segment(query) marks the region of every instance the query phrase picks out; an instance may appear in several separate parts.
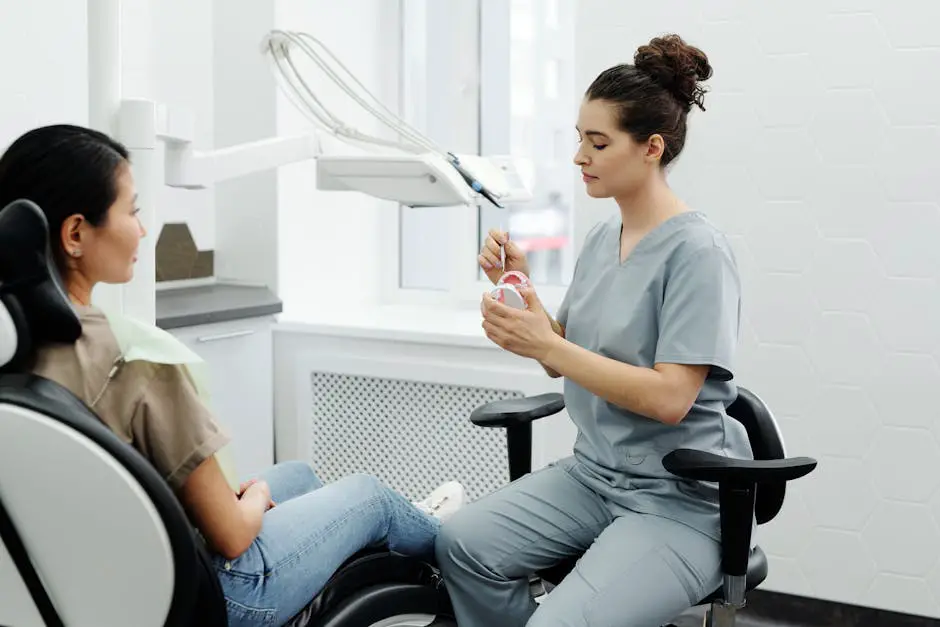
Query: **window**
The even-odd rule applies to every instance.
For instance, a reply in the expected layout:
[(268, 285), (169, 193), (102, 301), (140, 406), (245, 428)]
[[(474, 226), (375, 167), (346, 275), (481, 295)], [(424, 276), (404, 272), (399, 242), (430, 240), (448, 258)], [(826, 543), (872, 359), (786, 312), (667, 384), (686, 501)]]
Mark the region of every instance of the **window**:
[(406, 119), (448, 150), (489, 155), (510, 154), (519, 161), (523, 179), (533, 191), (533, 201), (498, 208), (485, 201), (477, 208), (401, 208), (398, 222), (399, 266), (396, 289), (407, 294), (435, 292), (443, 301), (478, 301), (487, 284), (475, 261), (488, 229), (503, 228), (528, 252), (533, 280), (546, 302), (559, 300), (574, 268), (571, 212), (577, 173), (571, 161), (576, 142), (575, 125), (578, 99), (573, 80), (574, 0), (456, 0), (443, 3), (420, 0), (402, 0), (402, 108)]
[[(522, 176), (535, 195), (531, 202), (501, 210), (490, 205), (481, 206), (478, 248), (490, 228), (503, 228), (528, 252), (533, 283), (540, 286), (566, 286), (571, 274), (571, 208), (573, 204), (574, 170), (571, 160), (575, 144), (576, 96), (572, 80), (574, 0), (481, 0), (481, 33), (499, 31), (498, 23), (509, 22), (509, 38), (481, 37), (481, 145), (482, 155), (508, 153), (521, 160)], [(493, 123), (497, 116), (509, 116), (501, 123)]]

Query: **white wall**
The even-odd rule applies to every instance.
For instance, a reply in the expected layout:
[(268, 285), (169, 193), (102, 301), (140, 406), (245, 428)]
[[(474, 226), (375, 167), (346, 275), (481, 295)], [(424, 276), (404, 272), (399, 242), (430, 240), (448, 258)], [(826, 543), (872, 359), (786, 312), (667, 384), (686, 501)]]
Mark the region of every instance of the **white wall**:
[[(213, 6), (211, 2), (189, 2), (185, 0), (122, 0), (122, 93), (125, 98), (149, 98), (172, 107), (183, 107), (192, 111), (197, 119), (194, 146), (197, 150), (212, 148), (214, 139), (213, 58)], [(150, 237), (157, 238), (162, 225), (167, 222), (187, 222), (199, 249), (215, 248), (215, 189), (185, 190), (164, 187), (159, 195), (156, 210), (156, 225)]]
[[(214, 147), (213, 34), (213, 3), (187, 0), (160, 0), (151, 2), (154, 94), (157, 100), (168, 105), (188, 108), (194, 113), (196, 121), (194, 144), (195, 149), (208, 149)], [(216, 243), (215, 189), (187, 190), (164, 187), (158, 210), (158, 219), (161, 223), (184, 221), (188, 223), (198, 249), (213, 249)]]
[[(275, 3), (246, 0), (214, 0), (213, 59), (214, 147), (220, 148), (273, 137), (277, 134), (276, 84), (266, 56), (261, 53), (260, 44), (263, 38), (274, 27)], [(215, 273), (218, 278), (265, 285), (277, 292), (278, 240), (277, 171), (272, 170), (217, 183), (215, 189), (216, 242)]]
[[(7, 60), (0, 83), (0, 151), (4, 150), (16, 137), (33, 127), (53, 123), (88, 124), (88, 86), (87, 25), (84, 2), (63, 2), (59, 0), (38, 0), (27, 5), (13, 0), (0, 0), (0, 15), (6, 16), (0, 22), (0, 58)], [(50, 20), (49, 15), (55, 15), (57, 19)]]
[[(285, 317), (301, 319), (326, 307), (339, 310), (377, 302), (379, 290), (381, 237), (397, 237), (397, 233), (381, 233), (379, 225), (380, 211), (396, 211), (394, 204), (353, 193), (317, 192), (315, 163), (311, 161), (284, 167), (279, 170), (278, 199), (279, 210), (278, 255), (279, 296), (284, 300)], [(398, 105), (398, 3), (381, 0), (351, 0), (342, 4), (325, 0), (281, 0), (277, 3), (276, 26), (280, 29), (307, 32), (320, 39), (360, 82), (394, 111)], [(311, 63), (298, 58), (298, 65), (311, 87), (329, 108), (347, 123), (367, 133), (382, 133), (384, 128), (345, 96)], [(277, 101), (277, 128), (280, 135), (298, 134), (310, 129), (310, 124), (280, 92)], [(332, 145), (324, 143), (324, 149), (343, 154), (356, 150), (342, 144)]]
[[(631, 59), (636, 47), (664, 31), (676, 31), (708, 52), (715, 71), (704, 112), (693, 115), (687, 150), (673, 171), (674, 186), (696, 207), (707, 212), (733, 236), (744, 280), (746, 318), (739, 370), (740, 382), (763, 396), (781, 420), (791, 454), (818, 457), (818, 471), (793, 485), (780, 518), (760, 531), (759, 541), (771, 556), (769, 589), (940, 617), (940, 410), (938, 406), (940, 339), (940, 227), (937, 126), (940, 121), (940, 84), (934, 79), (940, 59), (937, 7), (927, 3), (821, 2), (810, 0), (782, 3), (700, 2), (695, 10), (677, 1), (644, 4), (583, 0), (578, 3), (577, 74), (580, 91), (606, 66)], [(610, 203), (592, 201), (581, 195), (575, 212), (613, 210)]]

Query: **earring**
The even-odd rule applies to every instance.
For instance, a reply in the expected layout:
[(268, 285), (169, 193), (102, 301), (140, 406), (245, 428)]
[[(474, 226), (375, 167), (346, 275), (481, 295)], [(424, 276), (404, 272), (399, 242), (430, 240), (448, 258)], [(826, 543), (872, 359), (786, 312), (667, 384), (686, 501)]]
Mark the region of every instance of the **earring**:
[(74, 250), (72, 250), (71, 253), (72, 256), (77, 258), (77, 257), (81, 256), (81, 251), (76, 249)]

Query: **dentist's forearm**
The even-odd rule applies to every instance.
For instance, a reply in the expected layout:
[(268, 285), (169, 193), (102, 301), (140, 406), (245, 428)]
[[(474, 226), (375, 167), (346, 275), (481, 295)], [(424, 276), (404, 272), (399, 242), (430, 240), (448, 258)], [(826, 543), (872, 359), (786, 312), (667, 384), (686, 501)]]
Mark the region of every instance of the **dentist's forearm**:
[(562, 338), (555, 338), (542, 363), (544, 368), (558, 373), (608, 402), (640, 415), (668, 424), (677, 424), (685, 414), (675, 401), (676, 397), (667, 378), (655, 369), (633, 366), (590, 351)]
[[(565, 331), (564, 327), (545, 311), (545, 316), (549, 319), (552, 329), (557, 336), (563, 339), (565, 338)], [(557, 378), (561, 376), (561, 374), (544, 363), (546, 362), (539, 362), (550, 378)]]

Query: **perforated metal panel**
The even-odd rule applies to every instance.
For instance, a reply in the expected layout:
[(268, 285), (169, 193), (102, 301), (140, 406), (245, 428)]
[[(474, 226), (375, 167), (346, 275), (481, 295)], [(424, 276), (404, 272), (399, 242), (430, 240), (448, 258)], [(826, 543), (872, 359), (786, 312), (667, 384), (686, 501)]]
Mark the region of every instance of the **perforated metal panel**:
[(324, 481), (333, 481), (345, 475), (364, 472), (373, 474), (412, 500), (421, 499), (443, 482), (454, 479), (464, 484), (471, 499), (475, 499), (508, 483), (508, 464), (504, 430), (475, 427), (468, 419), (472, 411), (486, 402), (524, 396), (514, 391), (322, 372), (312, 372), (311, 377), (311, 462)]

